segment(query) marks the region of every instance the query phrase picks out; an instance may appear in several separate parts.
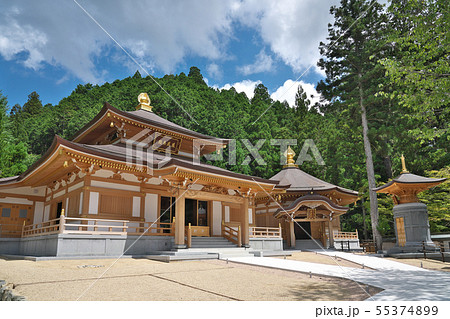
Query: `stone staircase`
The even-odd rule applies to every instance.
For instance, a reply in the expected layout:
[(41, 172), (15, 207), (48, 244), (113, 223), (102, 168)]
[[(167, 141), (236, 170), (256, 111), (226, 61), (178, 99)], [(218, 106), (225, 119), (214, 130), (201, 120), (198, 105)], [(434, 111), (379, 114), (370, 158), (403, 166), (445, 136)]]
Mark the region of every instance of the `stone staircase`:
[(192, 237), (191, 248), (181, 249), (173, 249), (169, 251), (159, 251), (144, 257), (149, 259), (168, 262), (178, 260), (191, 260), (214, 259), (220, 259), (225, 260), (234, 257), (253, 257), (248, 248), (238, 247), (233, 243), (222, 237)]
[(237, 245), (229, 241), (223, 237), (192, 237), (191, 244), (191, 248), (230, 248), (237, 247)]
[(313, 250), (322, 249), (323, 247), (321, 241), (316, 239), (317, 240), (307, 239), (303, 239), (301, 240), (296, 240), (296, 243), (295, 250)]

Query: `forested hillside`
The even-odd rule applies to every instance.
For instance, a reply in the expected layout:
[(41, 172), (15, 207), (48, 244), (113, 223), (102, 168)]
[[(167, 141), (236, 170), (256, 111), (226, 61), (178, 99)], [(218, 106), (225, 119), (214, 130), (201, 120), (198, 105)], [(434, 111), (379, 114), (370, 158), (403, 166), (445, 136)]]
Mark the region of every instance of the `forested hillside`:
[[(270, 144), (270, 139), (295, 139), (299, 142), (293, 148), (298, 155), (306, 139), (313, 139), (326, 165), (320, 165), (313, 160), (302, 164), (301, 169), (328, 182), (359, 191), (362, 197), (343, 218), (343, 228), (350, 230), (367, 228), (367, 234), (371, 237), (368, 172), (366, 165), (367, 146), (372, 152), (374, 180), (378, 186), (399, 174), (401, 169), (400, 156), (405, 154), (408, 170), (416, 174), (428, 176), (450, 177), (448, 75), (448, 61), (432, 66), (449, 55), (447, 30), (443, 51), (435, 52), (437, 47), (420, 46), (430, 40), (423, 32), (406, 36), (403, 21), (407, 19), (420, 30), (425, 13), (439, 15), (428, 8), (414, 5), (414, 1), (399, 0), (393, 2), (388, 12), (372, 5), (373, 14), (362, 19), (346, 37), (339, 37), (339, 30), (345, 29), (372, 1), (341, 1), (341, 7), (330, 10), (337, 22), (329, 27), (328, 42), (320, 46), (323, 57), (319, 64), (326, 72), (326, 79), (317, 85), (325, 100), (322, 104), (311, 105), (303, 89), (299, 86), (295, 106), (272, 100), (267, 88), (262, 84), (256, 86), (253, 98), (249, 99), (244, 93), (237, 93), (234, 89), (220, 90), (207, 86), (198, 67), (191, 67), (189, 74), (167, 75), (156, 80), (182, 107), (178, 106), (150, 77), (143, 77), (137, 72), (131, 77), (101, 85), (79, 84), (69, 96), (54, 105), (41, 101), (37, 92), (31, 92), (25, 105), (8, 105), (6, 97), (0, 94), (0, 177), (14, 176), (21, 173), (47, 150), (56, 134), (68, 139), (99, 112), (105, 101), (120, 110), (130, 111), (135, 109), (138, 94), (145, 91), (149, 94), (154, 112), (162, 117), (185, 127), (208, 135), (237, 140), (237, 165), (230, 165), (225, 161), (212, 163), (237, 172), (268, 178), (280, 171), (280, 146)], [(431, 232), (450, 231), (450, 185), (448, 181), (440, 186), (423, 194), (421, 199), (429, 204)], [(379, 220), (378, 229), (383, 236), (393, 236), (392, 199), (378, 195)], [(260, 165), (253, 161), (246, 165), (241, 165), (249, 153), (242, 143), (242, 139), (249, 139), (254, 146), (260, 138), (266, 140), (259, 152), (267, 165)], [(419, 69), (429, 65), (430, 70), (421, 81), (403, 80), (405, 67), (412, 70), (416, 64)], [(445, 1), (424, 1), (436, 4), (434, 11), (445, 10)], [(363, 28), (376, 22), (380, 23), (373, 33), (365, 33)], [(363, 127), (365, 117), (368, 129)], [(413, 61), (414, 55), (421, 61)], [(355, 41), (360, 41), (355, 50)], [(400, 11), (401, 6), (409, 10)], [(431, 54), (417, 54), (425, 51)], [(227, 160), (227, 149), (224, 156)]]

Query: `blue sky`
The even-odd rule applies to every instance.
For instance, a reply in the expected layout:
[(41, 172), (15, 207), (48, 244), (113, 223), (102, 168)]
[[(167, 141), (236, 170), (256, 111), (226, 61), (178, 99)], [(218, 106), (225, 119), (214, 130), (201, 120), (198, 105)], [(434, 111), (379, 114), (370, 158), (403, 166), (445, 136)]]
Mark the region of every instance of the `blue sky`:
[[(26, 102), (29, 93), (36, 90), (44, 103), (56, 104), (80, 83), (91, 83), (100, 84), (133, 75), (139, 67), (119, 46), (123, 47), (145, 70), (139, 71), (158, 77), (168, 74), (188, 73), (191, 66), (199, 67), (209, 86), (220, 88), (228, 88), (232, 86), (251, 95), (255, 84), (262, 82), (268, 89), (274, 99), (286, 100), (292, 104), (298, 84), (301, 83), (306, 91), (318, 98), (313, 86), (323, 77), (323, 72), (315, 66), (319, 57), (318, 42), (326, 40), (328, 23), (332, 21), (329, 11), (329, 6), (338, 4), (338, 0), (286, 0), (174, 1), (151, 0), (113, 1), (62, 0), (57, 2), (48, 0), (32, 1), (24, 0), (0, 2), (0, 89), (8, 98), (10, 106)], [(118, 42), (113, 41), (107, 33)]]

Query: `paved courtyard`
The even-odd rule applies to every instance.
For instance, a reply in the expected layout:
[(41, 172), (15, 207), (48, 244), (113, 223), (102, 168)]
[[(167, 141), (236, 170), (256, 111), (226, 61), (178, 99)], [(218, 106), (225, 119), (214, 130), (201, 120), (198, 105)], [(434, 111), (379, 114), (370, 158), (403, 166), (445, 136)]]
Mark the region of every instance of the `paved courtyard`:
[[(318, 254), (326, 255), (333, 259), (343, 259), (353, 263), (359, 264), (360, 268), (340, 266), (338, 261), (335, 265), (329, 264), (322, 264), (293, 260), (287, 260), (275, 258), (234, 258), (230, 261), (241, 263), (255, 265), (305, 273), (310, 273), (314, 275), (322, 275), (350, 279), (360, 283), (361, 287), (367, 290), (367, 296), (369, 300), (387, 301), (410, 300), (450, 300), (450, 273), (425, 269), (402, 263), (388, 259), (363, 255), (342, 252), (330, 251), (317, 251)], [(383, 291), (376, 294), (371, 293), (366, 287), (366, 284), (384, 289)]]

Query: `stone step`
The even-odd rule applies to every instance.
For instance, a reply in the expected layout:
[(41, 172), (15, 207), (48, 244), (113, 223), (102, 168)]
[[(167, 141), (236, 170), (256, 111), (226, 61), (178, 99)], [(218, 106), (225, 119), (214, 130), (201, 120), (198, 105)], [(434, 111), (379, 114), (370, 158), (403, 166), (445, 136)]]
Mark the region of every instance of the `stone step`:
[(312, 250), (321, 249), (323, 248), (322, 243), (318, 240), (305, 239), (303, 240), (296, 240), (296, 244), (295, 249), (306, 250)]

